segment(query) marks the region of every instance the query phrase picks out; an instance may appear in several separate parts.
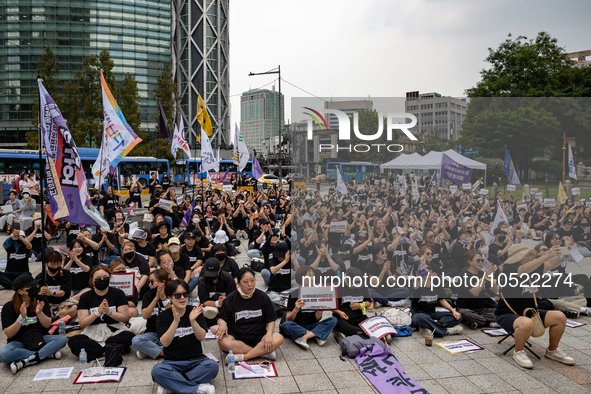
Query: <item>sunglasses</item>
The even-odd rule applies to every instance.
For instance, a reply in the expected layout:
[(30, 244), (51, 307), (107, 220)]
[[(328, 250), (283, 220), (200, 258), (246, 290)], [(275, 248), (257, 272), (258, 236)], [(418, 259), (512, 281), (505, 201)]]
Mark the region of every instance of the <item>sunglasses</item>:
[(474, 228), (472, 227), (466, 227), (466, 230), (471, 230)]
[(149, 280), (149, 285), (159, 284), (159, 282), (155, 280)]
[(581, 223), (581, 226), (584, 227), (590, 227), (591, 225), (591, 224), (587, 223)]
[(428, 256), (431, 256), (433, 254), (430, 252), (424, 253)]
[(188, 292), (185, 292), (181, 293), (175, 293), (171, 295), (177, 300), (183, 298), (188, 298), (190, 293)]
[(542, 252), (546, 252), (550, 249), (546, 248), (541, 248), (540, 251)]
[(483, 263), (484, 260), (482, 259), (476, 259), (476, 262), (479, 263)]

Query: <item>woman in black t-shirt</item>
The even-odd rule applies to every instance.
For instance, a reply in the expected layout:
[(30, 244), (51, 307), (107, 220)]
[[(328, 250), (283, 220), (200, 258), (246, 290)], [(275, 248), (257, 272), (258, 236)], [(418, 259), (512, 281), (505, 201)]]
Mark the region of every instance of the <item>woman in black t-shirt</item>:
[(337, 320), (335, 328), (335, 338), (338, 344), (345, 336), (359, 335), (367, 337), (359, 326), (359, 324), (368, 318), (365, 312), (371, 305), (371, 299), (365, 286), (355, 286), (354, 283), (358, 283), (359, 280), (363, 281), (364, 274), (359, 268), (351, 267), (346, 271), (346, 276), (350, 278), (350, 281), (343, 281), (343, 282), (337, 293), (339, 298), (339, 310), (334, 311), (333, 315)]
[(93, 266), (93, 258), (84, 254), (84, 242), (80, 239), (75, 239), (70, 246), (70, 256), (63, 269), (69, 270), (72, 280), (72, 295), (76, 295), (83, 290), (88, 288), (89, 278), (89, 273)]
[(235, 351), (235, 362), (245, 361), (259, 357), (275, 360), (275, 351), (282, 344), (284, 339), (281, 334), (273, 332), (275, 325), (276, 315), (271, 300), (263, 291), (256, 288), (255, 272), (246, 266), (239, 270), (237, 277), (238, 283), (237, 291), (231, 293), (224, 301), (218, 320), (218, 327), (215, 333), (220, 347), (224, 352)]
[(56, 251), (50, 251), (45, 254), (45, 261), (47, 269), (46, 273), (40, 272), (35, 279), (40, 279), (40, 294), (46, 296), (49, 301), (52, 313), (60, 318), (68, 315), (73, 319), (77, 313), (77, 306), (72, 303), (69, 299), (71, 294), (72, 281), (70, 272), (62, 268), (62, 254)]
[(147, 261), (150, 268), (153, 268), (155, 264), (156, 252), (156, 248), (152, 245), (152, 241), (153, 241), (151, 232), (146, 228), (137, 228), (131, 236), (133, 242), (135, 246), (136, 254), (140, 255)]
[(47, 335), (47, 330), (51, 324), (51, 314), (47, 298), (39, 293), (38, 279), (34, 279), (30, 273), (25, 273), (16, 278), (13, 283), (14, 293), (11, 300), (4, 305), (1, 316), (3, 330), (6, 335), (8, 343), (0, 349), (0, 362), (10, 364), (11, 372), (15, 374), (24, 367), (36, 364), (45, 358), (62, 358), (59, 350), (66, 346), (66, 338), (62, 336), (55, 336)]
[(140, 360), (148, 356), (154, 359), (164, 355), (163, 351), (164, 347), (158, 343), (157, 326), (157, 319), (160, 313), (171, 307), (170, 301), (166, 297), (164, 289), (169, 280), (168, 274), (163, 269), (156, 269), (151, 272), (148, 282), (149, 290), (144, 296), (142, 302), (142, 317), (147, 320), (144, 334), (135, 336), (132, 341), (133, 348), (137, 350), (136, 354)]
[[(139, 313), (137, 306), (139, 301), (139, 297), (138, 293), (137, 286), (134, 285), (135, 289), (133, 296), (126, 296), (128, 303), (128, 314), (129, 318), (134, 317), (138, 317)], [(132, 269), (127, 269), (126, 265), (123, 259), (117, 258), (112, 261), (109, 265), (109, 270), (110, 268), (112, 274), (117, 273), (131, 273)]]
[(188, 308), (189, 286), (183, 279), (169, 281), (165, 288), (165, 295), (172, 301), (172, 307), (159, 313), (156, 323), (157, 334), (164, 348), (164, 361), (154, 366), (152, 370), (152, 380), (170, 392), (179, 393), (215, 393), (214, 387), (208, 383), (216, 377), (219, 371), (219, 367), (217, 362), (207, 358), (202, 352), (202, 342), (204, 341), (207, 329), (202, 312), (203, 306)]
[[(89, 283), (94, 287), (81, 296), (78, 306), (78, 317), (81, 329), (84, 329), (84, 333), (71, 337), (68, 341), (68, 345), (74, 355), (78, 357), (81, 349), (85, 349), (89, 361), (103, 356), (108, 348), (117, 347), (122, 347), (124, 355), (130, 352), (132, 339), (135, 335), (123, 324), (129, 320), (127, 299), (123, 291), (109, 286), (111, 272), (109, 268), (103, 265), (97, 265), (91, 270)], [(106, 332), (111, 334), (105, 340)], [(106, 342), (104, 347), (98, 342)]]

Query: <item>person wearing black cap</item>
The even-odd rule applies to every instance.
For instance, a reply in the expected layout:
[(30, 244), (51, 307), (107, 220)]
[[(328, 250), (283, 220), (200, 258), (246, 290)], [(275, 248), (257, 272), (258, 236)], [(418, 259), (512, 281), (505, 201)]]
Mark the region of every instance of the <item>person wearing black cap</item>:
[(0, 362), (10, 364), (11, 372), (15, 374), (24, 367), (36, 364), (45, 358), (61, 358), (60, 349), (66, 346), (67, 339), (63, 336), (57, 336), (47, 335), (47, 330), (52, 322), (49, 301), (45, 296), (39, 295), (39, 279), (34, 279), (30, 273), (25, 273), (16, 278), (13, 283), (14, 294), (11, 300), (3, 306), (1, 317), (3, 331), (6, 335), (8, 343), (0, 349)]
[(202, 270), (202, 266), (204, 258), (203, 253), (200, 247), (196, 245), (196, 236), (191, 232), (186, 232), (184, 236), (184, 244), (180, 250), (181, 255), (185, 255), (189, 257), (189, 259), (191, 270), (191, 277), (188, 282), (191, 292), (194, 290), (198, 283), (200, 274)]
[(511, 241), (505, 242), (507, 239), (507, 234), (505, 230), (500, 227), (498, 227), (492, 232), (495, 237), (495, 242), (489, 245), (489, 255), (497, 256), (503, 263), (508, 257), (508, 250), (512, 243)]
[(219, 310), (223, 305), (225, 298), (231, 293), (236, 290), (235, 282), (232, 276), (227, 272), (222, 270), (218, 259), (214, 257), (210, 257), (205, 262), (202, 269), (202, 273), (199, 278), (198, 294), (200, 302), (204, 305), (204, 313), (208, 328), (217, 324), (216, 319)]
[(157, 224), (157, 227), (159, 234), (153, 237), (152, 245), (156, 248), (156, 254), (166, 249), (167, 243), (168, 245), (168, 240), (172, 237), (170, 233), (170, 225), (164, 220), (163, 220)]
[(564, 242), (567, 238), (571, 237), (575, 234), (575, 230), (573, 227), (573, 219), (569, 217), (565, 217), (562, 221), (562, 226), (558, 229), (558, 233), (559, 233), (562, 239), (562, 243), (564, 244)]

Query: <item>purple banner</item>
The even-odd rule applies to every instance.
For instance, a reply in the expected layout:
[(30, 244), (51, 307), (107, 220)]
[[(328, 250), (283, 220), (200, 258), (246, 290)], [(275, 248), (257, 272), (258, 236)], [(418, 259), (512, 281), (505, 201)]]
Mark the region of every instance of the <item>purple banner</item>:
[(456, 162), (451, 158), (444, 153), (443, 154), (442, 158), (441, 171), (441, 178), (445, 179), (457, 184), (468, 183), (471, 181), (472, 169)]
[(356, 361), (361, 371), (380, 393), (385, 394), (399, 393), (402, 394), (421, 393), (428, 394), (428, 391), (423, 388), (416, 381), (406, 374), (396, 358), (391, 353), (391, 348), (382, 349), (377, 343), (363, 348), (356, 357)]
[(252, 166), (253, 175), (254, 179), (258, 180), (259, 178), (263, 176), (263, 171), (255, 155), (253, 155), (253, 159)]

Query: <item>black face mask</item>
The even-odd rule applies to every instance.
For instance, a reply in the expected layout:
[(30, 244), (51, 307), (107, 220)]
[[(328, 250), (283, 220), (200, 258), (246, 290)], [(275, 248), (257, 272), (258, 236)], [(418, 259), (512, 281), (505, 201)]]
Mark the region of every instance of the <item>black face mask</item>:
[(109, 286), (110, 279), (108, 276), (107, 278), (99, 279), (95, 279), (94, 281), (94, 285), (96, 289), (101, 291), (107, 289)]
[(498, 241), (502, 243), (506, 240), (506, 236), (499, 236), (498, 239)]
[(135, 254), (135, 252), (131, 251), (132, 252), (128, 252), (123, 255), (125, 259), (130, 260), (132, 260), (134, 258)]
[(217, 253), (215, 257), (220, 261), (221, 261), (225, 260), (226, 256), (226, 254), (224, 253)]
[(34, 298), (38, 295), (40, 290), (37, 286), (33, 286), (33, 287), (27, 290), (27, 295), (28, 293), (29, 298), (33, 299)]
[(157, 192), (159, 193), (154, 193), (154, 197), (157, 199), (160, 198), (161, 194), (162, 193)]
[(55, 268), (47, 267), (48, 270), (52, 273), (56, 273), (61, 269), (59, 268)]

